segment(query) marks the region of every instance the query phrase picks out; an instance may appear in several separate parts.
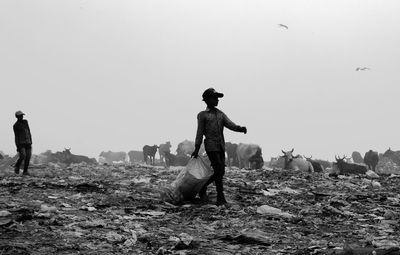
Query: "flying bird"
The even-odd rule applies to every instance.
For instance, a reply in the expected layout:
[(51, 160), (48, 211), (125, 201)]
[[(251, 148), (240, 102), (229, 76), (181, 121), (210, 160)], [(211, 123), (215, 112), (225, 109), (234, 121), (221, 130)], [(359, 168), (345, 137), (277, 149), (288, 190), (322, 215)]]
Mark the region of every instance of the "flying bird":
[(366, 67), (358, 67), (354, 70), (357, 71), (363, 71), (370, 70), (370, 68)]
[(283, 24), (278, 24), (278, 26), (283, 28), (288, 29), (288, 26)]

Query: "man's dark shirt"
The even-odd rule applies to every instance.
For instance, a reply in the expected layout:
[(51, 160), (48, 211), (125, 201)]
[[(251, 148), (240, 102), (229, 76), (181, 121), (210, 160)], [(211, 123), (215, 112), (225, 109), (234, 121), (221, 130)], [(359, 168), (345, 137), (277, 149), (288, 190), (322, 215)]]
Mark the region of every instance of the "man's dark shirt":
[(197, 117), (198, 123), (195, 145), (199, 148), (201, 144), (203, 139), (203, 134), (205, 137), (204, 143), (206, 152), (217, 151), (225, 151), (225, 142), (223, 132), (223, 128), (226, 127), (231, 130), (236, 131), (241, 131), (241, 127), (232, 122), (223, 112), (216, 108), (212, 109), (207, 108), (206, 110), (199, 113)]
[(19, 120), (14, 124), (13, 128), (15, 136), (15, 142), (18, 149), (19, 146), (26, 145), (31, 145), (32, 143), (32, 139), (29, 126), (27, 120)]

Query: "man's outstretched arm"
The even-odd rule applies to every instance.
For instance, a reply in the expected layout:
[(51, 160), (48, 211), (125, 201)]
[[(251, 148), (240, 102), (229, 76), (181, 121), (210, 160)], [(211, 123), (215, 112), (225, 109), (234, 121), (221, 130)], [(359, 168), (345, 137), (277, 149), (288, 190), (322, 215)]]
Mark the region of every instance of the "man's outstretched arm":
[(232, 121), (229, 119), (225, 113), (223, 113), (224, 125), (227, 128), (233, 131), (247, 133), (247, 128), (245, 126), (241, 126), (237, 125)]

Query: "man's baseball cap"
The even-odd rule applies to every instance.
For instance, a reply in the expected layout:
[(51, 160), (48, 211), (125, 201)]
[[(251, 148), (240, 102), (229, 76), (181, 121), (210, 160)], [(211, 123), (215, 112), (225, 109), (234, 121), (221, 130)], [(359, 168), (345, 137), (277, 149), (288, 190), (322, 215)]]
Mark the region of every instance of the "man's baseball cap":
[(21, 111), (17, 111), (15, 114), (15, 116), (24, 115), (26, 115)]
[(208, 98), (213, 97), (221, 98), (225, 95), (222, 93), (217, 92), (214, 88), (209, 88), (205, 90), (202, 95), (203, 100), (204, 100)]

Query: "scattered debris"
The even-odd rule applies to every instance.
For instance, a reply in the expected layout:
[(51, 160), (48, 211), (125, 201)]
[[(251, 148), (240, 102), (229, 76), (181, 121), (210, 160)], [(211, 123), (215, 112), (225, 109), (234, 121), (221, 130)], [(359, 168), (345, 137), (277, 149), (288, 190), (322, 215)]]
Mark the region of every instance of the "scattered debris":
[(134, 165), (122, 165), (56, 164), (31, 169), (32, 176), (28, 178), (16, 177), (11, 166), (0, 172), (0, 254), (188, 254), (383, 254), (399, 254), (400, 226), (400, 175), (392, 173), (375, 175), (369, 171), (365, 174), (331, 175), (324, 173), (309, 173), (278, 169), (242, 170), (237, 168), (227, 169), (225, 177), (225, 193), (230, 206), (221, 207), (215, 206), (216, 196), (215, 188), (209, 188), (209, 204), (185, 201), (180, 190), (170, 193), (182, 202), (179, 206), (161, 200), (159, 196), (161, 190), (174, 182), (184, 167), (166, 169), (158, 167)]

